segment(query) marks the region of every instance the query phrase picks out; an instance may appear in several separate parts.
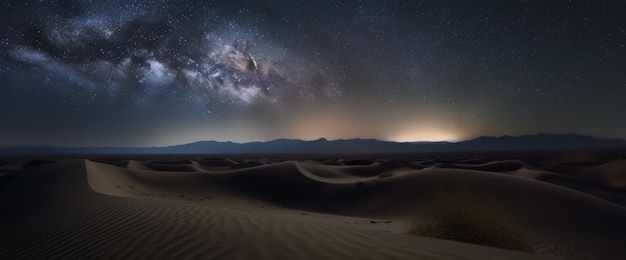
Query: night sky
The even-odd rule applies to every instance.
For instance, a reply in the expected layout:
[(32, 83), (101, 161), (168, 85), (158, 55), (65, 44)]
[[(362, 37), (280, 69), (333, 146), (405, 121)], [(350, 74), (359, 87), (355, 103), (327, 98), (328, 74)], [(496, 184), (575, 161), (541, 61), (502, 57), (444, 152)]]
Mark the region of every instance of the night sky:
[(60, 145), (65, 146), (161, 146), (208, 140), (244, 142), (288, 138), (312, 139), (365, 138), (399, 141), (462, 140), (484, 135), (494, 136), (545, 133), (574, 133), (606, 138), (626, 138), (626, 1), (323, 1), (307, 0), (285, 1), (27, 1), (2, 1), (0, 35), (0, 146)]

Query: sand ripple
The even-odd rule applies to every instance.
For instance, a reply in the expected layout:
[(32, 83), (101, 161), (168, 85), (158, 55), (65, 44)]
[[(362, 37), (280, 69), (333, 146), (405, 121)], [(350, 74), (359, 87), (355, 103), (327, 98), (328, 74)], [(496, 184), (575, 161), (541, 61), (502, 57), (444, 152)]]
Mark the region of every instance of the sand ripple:
[[(517, 160), (455, 164), (430, 161), (358, 160), (306, 160), (273, 162), (212, 158), (206, 159), (143, 161), (130, 160), (123, 166), (84, 160), (66, 160), (14, 170), (0, 177), (0, 200), (4, 214), (0, 215), (4, 235), (0, 239), (0, 259), (80, 258), (171, 259), (411, 259), (419, 258), (536, 259), (551, 255), (572, 258), (615, 258), (626, 254), (622, 244), (626, 230), (624, 207), (585, 193), (534, 179), (547, 174), (562, 176)], [(410, 226), (422, 222), (430, 208), (453, 199), (477, 204), (510, 217), (523, 232), (533, 250), (539, 255), (406, 234)], [(596, 171), (610, 171), (622, 164), (599, 165)]]

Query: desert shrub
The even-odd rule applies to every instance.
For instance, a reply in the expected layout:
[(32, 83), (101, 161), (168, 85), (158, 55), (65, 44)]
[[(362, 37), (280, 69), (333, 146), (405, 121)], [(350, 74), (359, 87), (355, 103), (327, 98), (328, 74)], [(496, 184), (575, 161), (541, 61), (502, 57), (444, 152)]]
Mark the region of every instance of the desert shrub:
[(531, 251), (522, 233), (517, 226), (506, 214), (494, 207), (490, 207), (481, 199), (460, 196), (452, 197), (440, 198), (430, 209), (427, 213), (427, 217), (426, 221), (416, 218), (409, 233), (422, 236), (452, 240), (503, 248), (524, 251)]

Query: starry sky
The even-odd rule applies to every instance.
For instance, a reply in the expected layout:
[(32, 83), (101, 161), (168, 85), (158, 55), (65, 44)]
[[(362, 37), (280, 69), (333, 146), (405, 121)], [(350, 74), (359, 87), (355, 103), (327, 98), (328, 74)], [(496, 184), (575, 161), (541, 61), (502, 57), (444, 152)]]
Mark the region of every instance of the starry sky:
[(288, 138), (311, 139), (368, 138), (396, 141), (458, 141), (485, 135), (493, 136), (544, 133), (573, 133), (605, 138), (626, 138), (626, 1), (524, 1), (520, 0), (488, 1), (323, 1), (319, 0), (181, 1), (158, 1), (150, 0), (118, 1), (62, 0), (38, 1), (1, 1), (0, 55), (0, 146), (164, 146), (206, 140), (245, 142)]

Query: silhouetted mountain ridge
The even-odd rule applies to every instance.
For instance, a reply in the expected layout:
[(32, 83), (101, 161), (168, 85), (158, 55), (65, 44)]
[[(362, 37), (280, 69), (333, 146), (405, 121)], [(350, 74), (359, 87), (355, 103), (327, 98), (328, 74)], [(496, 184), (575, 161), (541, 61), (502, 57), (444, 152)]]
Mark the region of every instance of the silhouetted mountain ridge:
[(122, 147), (80, 147), (76, 148), (58, 147), (24, 147), (0, 148), (0, 154), (91, 154), (365, 154), (398, 153), (454, 152), (485, 151), (545, 150), (556, 149), (574, 149), (626, 147), (626, 141), (618, 139), (599, 139), (587, 136), (572, 134), (536, 134), (532, 135), (489, 137), (483, 136), (471, 140), (454, 143), (448, 142), (395, 142), (372, 139), (350, 139), (328, 140), (324, 138), (308, 141), (293, 139), (280, 139), (264, 142), (256, 142), (242, 143), (211, 141), (202, 141), (186, 144), (163, 147), (130, 148)]
[(626, 146), (626, 141), (619, 139), (599, 139), (583, 135), (569, 134), (543, 134), (525, 135), (515, 137), (506, 135), (499, 137), (479, 137), (475, 139), (457, 143), (458, 148), (465, 150), (491, 151), (494, 150), (537, 150), (558, 149), (597, 148), (622, 147)]

